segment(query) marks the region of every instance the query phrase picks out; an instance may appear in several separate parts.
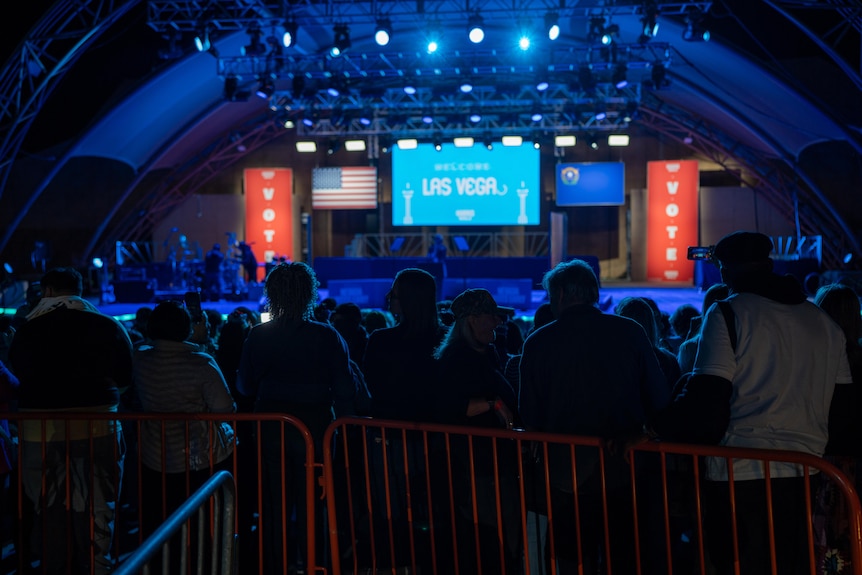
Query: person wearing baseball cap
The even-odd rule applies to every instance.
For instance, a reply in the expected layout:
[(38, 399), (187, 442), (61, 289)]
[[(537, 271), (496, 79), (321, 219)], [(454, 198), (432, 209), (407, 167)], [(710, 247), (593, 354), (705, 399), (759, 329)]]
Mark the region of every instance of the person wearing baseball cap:
[[(833, 430), (852, 428), (852, 378), (845, 349), (845, 335), (829, 315), (810, 301), (794, 276), (773, 273), (772, 240), (760, 232), (737, 231), (724, 236), (714, 247), (713, 258), (731, 292), (726, 301), (731, 311), (727, 317), (716, 302), (706, 312), (693, 370), (682, 394), (643, 426), (644, 436), (680, 441), (693, 441), (731, 446), (797, 451), (822, 457)], [(707, 457), (703, 500), (705, 539), (718, 574), (734, 573), (733, 548), (737, 545), (742, 571), (749, 573), (770, 572), (769, 520), (764, 502), (766, 476), (761, 461)], [(770, 469), (775, 549), (778, 574), (808, 573), (809, 553), (806, 524), (811, 521), (805, 508), (805, 478), (800, 467), (791, 463), (772, 463)], [(730, 464), (735, 485), (737, 529), (731, 529), (729, 492)], [(741, 534), (734, 543), (733, 532)]]
[(773, 261), (770, 256), (773, 249), (773, 242), (768, 236), (757, 232), (737, 231), (723, 237), (715, 246), (712, 257), (713, 262), (717, 265), (721, 273), (722, 281), (728, 284), (733, 291), (733, 284), (749, 284), (753, 281), (758, 282), (770, 275), (773, 269)]
[[(499, 314), (507, 309), (497, 305), (489, 290), (478, 288), (466, 290), (453, 299), (450, 308), (455, 320), (435, 354), (439, 368), (439, 386), (435, 404), (436, 419), (439, 423), (510, 430), (519, 425), (516, 395), (502, 372), (494, 345), (497, 327), (502, 321)], [(472, 543), (474, 504), (477, 511), (479, 536), (481, 540), (481, 569), (490, 573), (516, 572), (520, 565), (520, 519), (518, 506), (509, 504), (502, 506), (502, 517), (497, 517), (494, 493), (498, 488), (503, 501), (518, 501), (517, 448), (512, 444), (496, 443), (497, 470), (495, 474), (494, 447), (490, 438), (473, 437), (473, 448), (469, 449), (463, 437), (453, 439), (451, 460), (453, 478), (457, 478), (452, 493), (456, 503), (457, 534), (465, 539), (457, 544), (459, 548), (468, 548)], [(474, 554), (458, 554), (461, 572), (470, 573), (479, 571)], [(500, 528), (503, 532), (502, 542), (497, 537)], [(476, 493), (476, 502), (470, 499)]]

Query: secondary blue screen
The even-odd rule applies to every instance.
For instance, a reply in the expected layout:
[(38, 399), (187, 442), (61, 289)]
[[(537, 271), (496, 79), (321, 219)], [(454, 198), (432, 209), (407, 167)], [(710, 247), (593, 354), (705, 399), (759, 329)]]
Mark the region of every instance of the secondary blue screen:
[(557, 164), (556, 169), (556, 206), (592, 206), (621, 205), (625, 203), (624, 196), (624, 162), (605, 162), (603, 163), (577, 163)]
[(540, 152), (530, 144), (517, 147), (496, 146), (491, 151), (481, 144), (468, 148), (457, 148), (452, 144), (444, 144), (439, 152), (431, 144), (420, 144), (414, 150), (400, 150), (397, 146), (392, 149), (392, 202), (393, 226), (536, 225), (540, 224), (540, 192), (539, 188)]

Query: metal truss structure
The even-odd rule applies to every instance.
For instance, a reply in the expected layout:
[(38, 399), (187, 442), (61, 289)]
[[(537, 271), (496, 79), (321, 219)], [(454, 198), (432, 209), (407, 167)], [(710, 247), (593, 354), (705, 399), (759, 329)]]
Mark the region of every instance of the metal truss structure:
[[(148, 24), (167, 37), (178, 34), (205, 36), (241, 31), (248, 32), (251, 43), (243, 56), (217, 56), (217, 74), (224, 79), (227, 99), (246, 99), (256, 92), (269, 100), (273, 114), (297, 126), (299, 135), (323, 136), (387, 134), (426, 138), (456, 134), (479, 136), (524, 135), (559, 132), (624, 130), (637, 108), (643, 86), (660, 85), (671, 62), (671, 45), (643, 36), (624, 43), (618, 37), (605, 46), (586, 30), (587, 21), (602, 29), (613, 27), (614, 17), (634, 16), (642, 20), (705, 13), (711, 2), (668, 2), (638, 1), (558, 3), (489, 1), (471, 4), (469, 0), (420, 2), (350, 2), (346, 1), (236, 4), (166, 1), (148, 3)], [(527, 54), (516, 47), (488, 49), (464, 42), (465, 14), (481, 15), (485, 26), (513, 37), (526, 27), (536, 31), (549, 17), (561, 22), (585, 24), (552, 43), (546, 41), (538, 46), (540, 54)], [(380, 48), (369, 41), (372, 29), (384, 19), (404, 40), (395, 48)], [(333, 26), (363, 36), (336, 58), (329, 51)], [(314, 40), (299, 47), (284, 48), (280, 38), (286, 30), (305, 30)], [(422, 48), (430, 33), (452, 40), (447, 49), (431, 55)], [(481, 118), (469, 122), (467, 117), (481, 110)], [(474, 88), (466, 94), (459, 89), (467, 82)], [(536, 90), (539, 82), (548, 83), (547, 91)]]

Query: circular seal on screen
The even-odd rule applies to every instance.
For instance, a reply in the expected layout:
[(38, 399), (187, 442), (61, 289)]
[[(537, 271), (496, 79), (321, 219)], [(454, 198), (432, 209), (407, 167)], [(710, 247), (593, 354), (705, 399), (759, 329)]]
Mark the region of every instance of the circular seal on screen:
[(569, 166), (562, 169), (561, 172), (561, 178), (562, 182), (569, 185), (574, 185), (578, 183), (579, 177), (579, 169)]

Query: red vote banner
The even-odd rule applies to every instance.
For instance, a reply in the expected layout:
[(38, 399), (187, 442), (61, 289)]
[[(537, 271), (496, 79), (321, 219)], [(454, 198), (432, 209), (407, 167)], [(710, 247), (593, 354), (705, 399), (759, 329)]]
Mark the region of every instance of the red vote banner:
[(698, 205), (699, 173), (697, 160), (657, 161), (648, 162), (647, 182), (648, 186), (647, 219), (647, 279), (651, 281), (693, 281), (694, 262), (687, 259), (687, 247), (698, 245)]
[[(270, 262), (275, 258), (282, 256), (292, 257), (292, 168), (255, 168), (244, 170), (244, 184), (246, 203), (246, 229), (245, 240), (251, 247), (259, 262)], [(262, 274), (259, 269), (257, 281), (261, 279)]]

